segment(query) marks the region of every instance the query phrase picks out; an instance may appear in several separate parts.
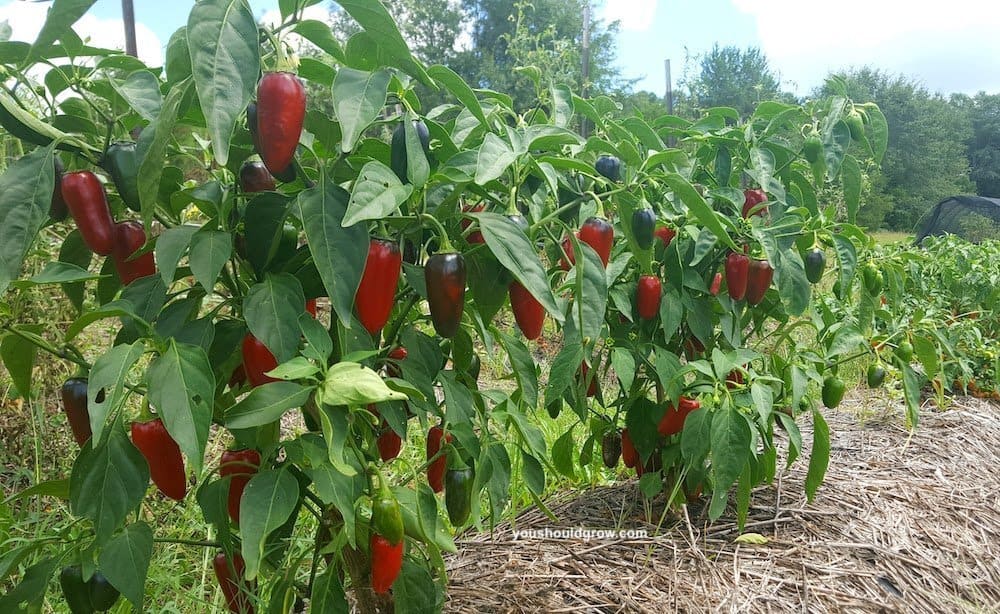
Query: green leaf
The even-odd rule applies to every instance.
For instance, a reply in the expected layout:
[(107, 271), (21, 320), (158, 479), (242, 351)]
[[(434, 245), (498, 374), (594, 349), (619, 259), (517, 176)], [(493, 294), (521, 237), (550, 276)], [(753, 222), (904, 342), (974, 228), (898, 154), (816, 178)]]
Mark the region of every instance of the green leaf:
[(872, 147), (874, 160), (876, 164), (880, 164), (887, 150), (888, 142), (888, 126), (887, 121), (883, 113), (875, 103), (869, 103), (864, 106), (869, 119), (870, 141)]
[(409, 559), (404, 559), (401, 571), (392, 587), (392, 591), (394, 599), (395, 614), (423, 614), (441, 611), (442, 594), (438, 589), (426, 565), (421, 563), (417, 563)]
[(413, 190), (413, 185), (404, 185), (390, 168), (378, 161), (370, 161), (362, 168), (354, 185), (342, 225), (348, 227), (362, 221), (381, 219), (396, 211), (409, 197)]
[(507, 268), (520, 283), (538, 300), (557, 322), (562, 322), (564, 318), (549, 284), (545, 270), (539, 259), (535, 248), (521, 228), (508, 218), (498, 214), (486, 212), (475, 214), (488, 247), (502, 265)]
[(810, 305), (811, 287), (805, 274), (804, 265), (798, 252), (793, 248), (779, 253), (775, 266), (776, 284), (779, 291), (779, 295), (787, 313), (794, 315), (801, 315)]
[(94, 441), (100, 441), (107, 415), (122, 404), (127, 394), (125, 389), (126, 377), (129, 371), (142, 355), (144, 350), (144, 344), (141, 340), (129, 345), (118, 345), (99, 357), (94, 363), (88, 377), (87, 395), (88, 411)]
[(940, 366), (940, 353), (937, 346), (931, 338), (920, 336), (913, 336), (911, 337), (915, 355), (923, 367), (925, 375), (929, 378), (933, 378), (939, 374)]
[(709, 453), (711, 446), (712, 418), (714, 414), (706, 409), (700, 407), (686, 416), (681, 434), (681, 451), (684, 459), (692, 464), (702, 461)]
[(475, 184), (484, 185), (500, 177), (517, 158), (510, 145), (495, 134), (490, 131), (478, 151)]
[(232, 255), (232, 236), (226, 232), (202, 229), (195, 233), (190, 239), (190, 267), (195, 278), (202, 286), (209, 295), (213, 293), (216, 281), (223, 267)]
[(849, 289), (854, 276), (857, 263), (857, 255), (855, 246), (848, 238), (842, 235), (836, 234), (833, 237), (836, 250), (838, 257), (839, 266), (838, 279), (845, 292)]
[(368, 249), (369, 237), (363, 223), (343, 229), (342, 223), (350, 196), (323, 172), (314, 187), (300, 192), (295, 202), (307, 238), (309, 249), (335, 312), (345, 328), (350, 328), (354, 298), (364, 270)]
[(552, 448), (552, 462), (557, 471), (571, 479), (576, 479), (575, 466), (573, 455), (575, 444), (573, 437), (573, 429), (572, 427), (554, 441)]
[(350, 153), (363, 132), (379, 115), (386, 102), (387, 90), (392, 74), (385, 70), (370, 72), (361, 71), (342, 66), (338, 71), (333, 83), (332, 92), (335, 113), (342, 129), (341, 151)]
[(856, 223), (856, 217), (860, 204), (862, 185), (862, 175), (860, 167), (856, 159), (850, 155), (845, 155), (841, 167), (841, 177), (848, 217), (848, 222), (852, 224)]
[[(17, 334), (10, 333), (0, 337), (0, 358), (21, 398), (29, 400), (32, 380), (32, 373), (37, 352), (37, 345)], [(16, 331), (30, 333), (33, 337), (42, 332), (43, 326), (36, 324), (17, 326)]]
[(4, 195), (0, 201), (0, 296), (4, 293), (10, 282), (20, 276), (22, 263), (40, 228), (47, 218), (55, 182), (52, 146), (37, 149), (9, 165), (0, 179), (0, 194)]
[(333, 346), (329, 333), (326, 328), (308, 313), (301, 313), (298, 320), (299, 327), (306, 341), (307, 345), (303, 352), (304, 355), (318, 362), (325, 364), (332, 352)]
[[(137, 182), (143, 221), (146, 228), (150, 227), (157, 202), (168, 146), (172, 139), (172, 135), (181, 101), (186, 97), (192, 81), (185, 81), (171, 88), (156, 119), (143, 132), (145, 136), (146, 131), (153, 130), (152, 139), (140, 139), (137, 154), (140, 160)], [(197, 4), (192, 14), (204, 5), (213, 3), (207, 1)]]
[(300, 344), (300, 330), (297, 319), (304, 311), (305, 299), (299, 280), (287, 272), (277, 275), (268, 273), (263, 281), (251, 287), (244, 299), (244, 312), (249, 330), (256, 337), (270, 350), (279, 364), (287, 361), (297, 354)]
[(808, 500), (812, 501), (818, 488), (822, 482), (828, 466), (830, 450), (830, 434), (828, 425), (819, 410), (813, 410), (813, 443), (805, 483), (805, 490)]
[(334, 365), (328, 370), (326, 378), (318, 392), (317, 401), (327, 405), (342, 406), (364, 406), (368, 404), (394, 400), (408, 400), (406, 395), (389, 389), (381, 377), (375, 371), (358, 363), (343, 361)]
[(95, 310), (86, 312), (74, 321), (67, 329), (65, 335), (65, 341), (68, 342), (74, 338), (88, 326), (94, 322), (103, 319), (115, 317), (136, 317), (133, 306), (130, 302), (122, 300), (117, 300), (108, 303)]
[(98, 543), (106, 542), (121, 525), (131, 511), (137, 507), (145, 495), (149, 481), (149, 472), (146, 460), (132, 444), (119, 425), (110, 430), (107, 440), (84, 447), (74, 463), (70, 483), (70, 503), (73, 514), (88, 518), (93, 521)]
[(734, 250), (740, 250), (729, 236), (717, 215), (693, 186), (679, 174), (669, 173), (664, 177), (664, 181), (674, 192), (693, 214), (698, 221), (727, 245)]
[(262, 471), (253, 476), (246, 486), (240, 501), (240, 531), (242, 538), (242, 551), (246, 564), (246, 580), (252, 580), (257, 577), (260, 561), (263, 556), (266, 538), (273, 531), (285, 523), (294, 509), (299, 496), (299, 483), (286, 469)]
[(571, 239), (576, 247), (576, 261), (583, 264), (576, 267), (575, 296), (572, 313), (579, 328), (579, 334), (585, 339), (589, 339), (593, 342), (600, 337), (606, 311), (608, 287), (608, 280), (602, 261), (596, 252), (588, 244), (578, 241), (575, 236)]
[[(316, 577), (310, 596), (310, 614), (340, 614), (350, 611), (344, 589), (340, 581), (338, 568), (330, 565), (323, 573)], [(394, 588), (394, 596), (399, 599), (398, 588)]]
[(583, 349), (579, 344), (565, 345), (552, 361), (549, 372), (548, 382), (544, 394), (544, 405), (547, 406), (561, 398), (566, 389), (574, 385), (577, 372), (583, 359)]
[(538, 398), (538, 385), (535, 360), (523, 342), (518, 338), (500, 331), (496, 331), (497, 336), (506, 351), (517, 380), (523, 404), (529, 408), (537, 408)]
[(407, 115), (403, 123), (405, 150), (406, 148), (407, 178), (414, 186), (422, 187), (427, 181), (430, 170), (429, 163), (423, 147), (423, 144), (417, 132), (416, 121), (412, 121), (411, 116)]
[(192, 464), (196, 472), (201, 469), (209, 427), (211, 423), (215, 386), (215, 377), (206, 353), (201, 347), (178, 343), (171, 338), (165, 353), (151, 362), (146, 375), (149, 401), (158, 411), (169, 433)]
[(467, 424), (473, 419), (475, 410), (472, 396), (468, 388), (458, 383), (454, 370), (443, 370), (438, 373), (438, 380), (442, 386), (445, 403), (445, 420), (452, 424)]
[(305, 404), (313, 390), (313, 388), (290, 382), (272, 382), (253, 388), (247, 396), (227, 410), (225, 414), (225, 426), (230, 429), (244, 429), (269, 424), (279, 419), (287, 410), (299, 407)]
[(912, 429), (917, 426), (919, 419), (920, 395), (920, 381), (917, 375), (911, 367), (907, 364), (898, 364), (902, 375), (903, 392), (907, 410), (907, 427)]
[(153, 550), (153, 534), (151, 528), (144, 522), (140, 521), (129, 526), (120, 534), (111, 539), (102, 549), (98, 558), (99, 567), (110, 583), (124, 595), (134, 605), (137, 610), (141, 611), (145, 584), (149, 565)]
[(318, 20), (303, 20), (296, 24), (293, 31), (312, 43), (316, 46), (342, 63), (345, 61), (343, 50), (340, 44), (333, 35), (330, 25)]
[(739, 476), (750, 455), (751, 432), (746, 420), (737, 410), (730, 407), (720, 408), (714, 413), (711, 426), (711, 446), (713, 479), (713, 488), (725, 491), (734, 483)]
[(337, 3), (378, 43), (380, 50), (397, 61), (402, 69), (433, 90), (435, 86), (423, 66), (414, 59), (394, 20), (381, 1), (365, 0), (344, 0)]
[[(25, 489), (12, 495), (3, 501), (4, 504), (34, 496), (49, 496), (64, 500), (69, 500), (69, 494), (70, 480), (67, 478), (64, 479), (52, 480), (41, 482)], [(2, 570), (0, 570), (0, 579), (3, 578)]]
[(17, 612), (26, 611), (19, 607), (21, 603), (39, 604), (37, 611), (40, 611), (49, 582), (60, 561), (58, 557), (45, 558), (28, 568), (19, 584), (0, 598), (0, 611), (9, 612)]
[(468, 84), (455, 72), (446, 66), (440, 65), (435, 65), (428, 68), (428, 73), (434, 80), (448, 89), (462, 105), (466, 109), (484, 125), (488, 122), (478, 99)]
[(159, 82), (154, 74), (147, 70), (138, 70), (133, 72), (122, 82), (113, 79), (109, 80), (115, 90), (122, 96), (137, 113), (145, 119), (152, 121), (158, 116), (163, 102), (159, 87)]
[(178, 263), (184, 252), (188, 247), (194, 234), (199, 231), (198, 227), (191, 225), (184, 225), (165, 230), (157, 239), (154, 251), (156, 264), (160, 270), (162, 281), (168, 286), (173, 282)]
[(56, 0), (47, 12), (46, 19), (37, 37), (32, 46), (28, 60), (40, 58), (40, 51), (45, 49), (68, 34), (72, 34), (72, 25), (77, 21), (92, 7), (96, 0)]
[(212, 141), (214, 155), (221, 166), (228, 162), (230, 142), (237, 118), (244, 112), (254, 93), (260, 72), (260, 46), (256, 21), (247, 0), (199, 0), (191, 10), (187, 24), (187, 34), (195, 85)]
[(634, 380), (637, 371), (634, 356), (627, 348), (617, 347), (611, 353), (611, 362), (615, 373), (618, 377), (624, 390), (630, 389)]
[[(83, 242), (82, 237), (78, 229), (74, 229), (64, 239), (59, 251), (59, 262), (75, 265), (83, 270), (88, 270), (93, 259), (93, 255)], [(61, 288), (75, 308), (78, 313), (83, 309), (85, 286), (84, 282), (62, 284)]]
[(525, 482), (529, 490), (537, 496), (539, 496), (544, 492), (545, 484), (545, 477), (543, 468), (540, 462), (532, 455), (522, 449), (522, 459), (523, 471)]

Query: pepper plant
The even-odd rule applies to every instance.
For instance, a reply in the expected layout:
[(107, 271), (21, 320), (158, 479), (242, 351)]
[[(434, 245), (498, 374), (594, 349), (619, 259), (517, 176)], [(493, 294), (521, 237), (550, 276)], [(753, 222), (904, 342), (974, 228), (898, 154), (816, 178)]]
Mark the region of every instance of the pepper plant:
[[(100, 574), (139, 608), (156, 533), (142, 504), (160, 495), (196, 501), (213, 532), (205, 541), (228, 609), (282, 611), (308, 602), (312, 611), (342, 611), (348, 589), (361, 611), (427, 611), (441, 608), (446, 580), (442, 554), (454, 551), (453, 530), (496, 523), (511, 506), (511, 483), (519, 480), (540, 506), (548, 474), (576, 475), (579, 465), (617, 465), (620, 452), (642, 477), (638, 485), (648, 497), (710, 496), (709, 516), (720, 517), (734, 489), (740, 521), (746, 516), (751, 488), (775, 476), (779, 442), (787, 440), (789, 464), (803, 451), (796, 417), (811, 413), (815, 432), (806, 487), (812, 496), (823, 477), (829, 444), (815, 390), (866, 342), (857, 327), (812, 316), (812, 282), (831, 276), (850, 284), (865, 234), (853, 224), (860, 202), (861, 173), (854, 149), (880, 159), (886, 148), (885, 120), (877, 108), (836, 97), (801, 106), (765, 101), (745, 123), (733, 109), (711, 108), (701, 119), (624, 117), (609, 97), (587, 99), (523, 66), (537, 90), (537, 106), (516, 110), (505, 93), (473, 88), (446, 66), (424, 66), (413, 57), (383, 4), (372, 0), (339, 1), (362, 29), (347, 41), (337, 40), (325, 24), (300, 17), (312, 0), (282, 1), (280, 25), (260, 27), (245, 0), (200, 0), (167, 46), (164, 68), (82, 42), (70, 27), (91, 3), (55, 3), (35, 43), (0, 42), (5, 80), (0, 95), (0, 123), (30, 150), (0, 176), (0, 293), (59, 283), (80, 315), (55, 342), (4, 316), (4, 362), (22, 396), (29, 396), (34, 346), (77, 364), (81, 373), (64, 389), (66, 410), (81, 448), (68, 479), (34, 487), (21, 495), (62, 495), (85, 530), (21, 546), (10, 554), (0, 580), (26, 565), (21, 581), (0, 600), (2, 611), (40, 604), (56, 571), (81, 565), (80, 583)], [(17, 278), (40, 229), (49, 225), (65, 237), (58, 260), (27, 280)], [(81, 332), (100, 320), (115, 324), (108, 350), (92, 356), (76, 345)], [(480, 354), (493, 356), (514, 383), (502, 390), (479, 385)], [(565, 410), (574, 413), (568, 429), (549, 448), (538, 425)], [(528, 343), (548, 331), (561, 348), (548, 364), (537, 365)], [(430, 109), (421, 107), (417, 86), (447, 92), (454, 102)], [(414, 465), (398, 454), (402, 440), (426, 443), (426, 462)], [(331, 97), (333, 117), (305, 97), (304, 81)], [(287, 43), (293, 34), (316, 47), (317, 55), (296, 60)], [(230, 448), (219, 458), (205, 458), (209, 436), (220, 431)], [(309, 553), (288, 546), (304, 526), (316, 527)], [(305, 432), (282, 428), (282, 417), (301, 410)], [(829, 268), (807, 255), (822, 247), (836, 255)], [(316, 319), (316, 299), (330, 308), (329, 323)], [(510, 302), (518, 328), (497, 316)]]

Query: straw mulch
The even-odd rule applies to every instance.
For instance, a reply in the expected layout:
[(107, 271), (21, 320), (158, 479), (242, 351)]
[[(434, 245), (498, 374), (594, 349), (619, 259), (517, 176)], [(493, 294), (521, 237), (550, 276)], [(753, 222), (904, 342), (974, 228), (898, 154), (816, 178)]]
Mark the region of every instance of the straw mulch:
[[(547, 502), (560, 521), (556, 524), (535, 508), (493, 532), (460, 539), (459, 554), (447, 559), (450, 583), (447, 612), (479, 612), (854, 611), (1000, 611), (1000, 405), (970, 398), (958, 399), (946, 413), (924, 412), (919, 429), (911, 435), (900, 422), (900, 411), (890, 408), (860, 424), (855, 411), (830, 412), (832, 457), (825, 481), (813, 503), (806, 502), (802, 488), (808, 459), (801, 459), (773, 485), (756, 489), (745, 532), (759, 533), (769, 540), (763, 546), (738, 543), (733, 511), (709, 526), (702, 504), (669, 514), (657, 533), (656, 526), (663, 505), (653, 502), (651, 524), (634, 480), (619, 485), (557, 496)], [(556, 528), (647, 529), (650, 537), (636, 540), (514, 540), (513, 529)], [(809, 450), (810, 426), (802, 426)]]

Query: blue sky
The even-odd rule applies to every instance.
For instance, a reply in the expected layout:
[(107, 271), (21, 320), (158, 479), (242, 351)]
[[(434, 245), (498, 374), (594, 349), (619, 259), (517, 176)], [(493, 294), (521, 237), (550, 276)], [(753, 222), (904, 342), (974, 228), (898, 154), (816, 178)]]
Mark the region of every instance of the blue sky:
[[(933, 91), (974, 93), (980, 90), (1000, 93), (1000, 2), (993, 0), (951, 0), (946, 4), (915, 3), (911, 0), (839, 0), (835, 3), (807, 0), (596, 0), (598, 17), (622, 20), (619, 41), (619, 65), (626, 77), (642, 79), (636, 86), (662, 95), (665, 89), (664, 60), (670, 58), (675, 87), (685, 68), (685, 53), (695, 56), (711, 48), (714, 43), (761, 47), (782, 80), (784, 88), (805, 96), (833, 69), (871, 65), (917, 79)], [(158, 63), (171, 33), (185, 23), (191, 1), (134, 0), (140, 41), (140, 55), (149, 63)], [(77, 31), (103, 45), (122, 46), (120, 1), (100, 0), (78, 24)], [(0, 0), (0, 21), (9, 20), (17, 40), (32, 40), (43, 20), (46, 3)], [(276, 10), (277, 0), (249, 0), (258, 18)]]

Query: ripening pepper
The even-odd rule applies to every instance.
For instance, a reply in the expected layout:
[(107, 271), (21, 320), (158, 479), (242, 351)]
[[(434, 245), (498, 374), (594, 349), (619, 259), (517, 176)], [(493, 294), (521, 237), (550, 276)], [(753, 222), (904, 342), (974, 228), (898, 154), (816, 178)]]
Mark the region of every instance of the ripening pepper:
[(542, 331), (544, 320), (544, 309), (540, 302), (519, 282), (515, 280), (509, 286), (508, 290), (511, 307), (518, 326), (526, 339), (533, 340), (538, 338)]
[[(405, 128), (404, 124), (400, 123), (393, 132), (390, 148), (390, 166), (402, 183), (410, 183), (408, 176), (408, 158)], [(415, 131), (425, 156), (429, 154), (430, 136), (428, 128), (424, 122), (418, 120), (413, 123)]]
[(311, 315), (314, 319), (317, 318), (318, 309), (316, 297), (311, 299), (307, 299), (305, 303), (305, 311)]
[[(428, 482), (434, 492), (439, 493), (444, 489), (444, 476), (447, 466), (447, 456), (442, 454), (429, 464), (427, 471)], [(446, 434), (441, 426), (434, 426), (429, 429), (426, 441), (426, 457), (428, 461), (435, 457), (440, 451), (442, 447), (442, 443), (448, 443), (452, 441), (452, 435), (449, 433)]]
[(572, 241), (569, 237), (565, 237), (561, 242), (560, 259), (560, 268), (565, 271), (568, 271), (571, 267), (575, 265), (575, 256)]
[(598, 385), (597, 376), (589, 377), (590, 369), (586, 362), (581, 362), (578, 373), (578, 377), (581, 382), (589, 380), (586, 393), (586, 397), (595, 397), (598, 391)]
[(57, 157), (53, 157), (54, 167), (54, 186), (52, 196), (50, 203), (49, 216), (53, 221), (63, 221), (68, 215), (68, 211), (67, 206), (62, 196), (61, 185), (62, 178), (65, 170), (62, 161)]
[(372, 588), (375, 593), (382, 594), (387, 593), (398, 576), (402, 566), (404, 539), (395, 544), (390, 543), (386, 538), (373, 532), (370, 539), (371, 559), (371, 568)]
[(726, 375), (726, 386), (729, 390), (735, 388), (744, 384), (744, 373), (739, 369), (733, 369)]
[(367, 258), (363, 274), (355, 296), (355, 305), (359, 321), (370, 334), (377, 335), (389, 320), (394, 303), (394, 299), (402, 265), (402, 255), (397, 244), (391, 241), (376, 238), (370, 241)]
[(277, 360), (267, 347), (249, 331), (244, 338), (242, 345), (243, 364), (248, 379), (253, 387), (279, 380), (265, 374), (277, 367)]
[(759, 304), (762, 300), (771, 284), (773, 277), (774, 270), (767, 260), (759, 259), (754, 259), (749, 262), (748, 280), (746, 298), (748, 304), (752, 306)]
[[(262, 152), (262, 146), (260, 140), (260, 136), (258, 132), (257, 107), (257, 103), (250, 103), (247, 108), (247, 125), (253, 141), (254, 149), (259, 156)], [(291, 163), (283, 170), (273, 174), (273, 178), (281, 181), (287, 183), (294, 181), (296, 177), (295, 165)], [(268, 176), (272, 175), (269, 171)]]
[(257, 128), (261, 148), (260, 155), (266, 167), (272, 174), (281, 173), (287, 169), (292, 162), (301, 134), (306, 109), (306, 94), (302, 83), (296, 75), (286, 72), (272, 72), (264, 75), (258, 85), (257, 98)]
[(605, 219), (597, 217), (589, 217), (584, 223), (578, 232), (579, 240), (586, 243), (596, 251), (605, 267), (608, 264), (613, 243), (614, 235), (613, 227)]
[[(482, 244), (486, 242), (480, 230), (475, 230), (467, 235), (466, 239), (469, 244)], [(485, 203), (480, 203), (475, 205), (471, 205), (467, 204), (462, 207), (462, 212), (473, 213), (481, 212), (485, 210)], [(460, 222), (460, 227), (463, 232), (472, 225), (472, 220), (464, 217)]]
[(383, 422), (381, 431), (377, 439), (377, 446), (381, 460), (386, 462), (397, 457), (401, 451), (402, 439), (393, 429)]
[(241, 498), (248, 481), (258, 472), (261, 462), (261, 458), (258, 451), (251, 449), (231, 450), (224, 451), (221, 457), (219, 471), (221, 477), (231, 476), (228, 494), (227, 509), (229, 515), (234, 523), (239, 524)]
[(664, 248), (668, 247), (672, 241), (676, 236), (676, 231), (668, 226), (659, 226), (654, 232), (655, 236), (659, 238)]
[(152, 481), (164, 495), (179, 501), (184, 498), (187, 484), (183, 460), (178, 444), (172, 438), (160, 418), (145, 422), (132, 422), (131, 427), (132, 442), (145, 458), (149, 467)]
[(632, 232), (636, 242), (641, 249), (647, 250), (653, 247), (655, 226), (655, 212), (651, 209), (638, 209), (633, 212), (631, 223), (632, 223)]
[(232, 567), (225, 553), (221, 552), (213, 558), (213, 570), (224, 596), (229, 611), (234, 614), (253, 614), (254, 609), (250, 601), (250, 596), (247, 591), (252, 589), (245, 583), (245, 562), (242, 556), (237, 552), (233, 552)]
[(113, 259), (117, 273), (123, 285), (128, 285), (138, 279), (154, 275), (156, 271), (153, 251), (149, 251), (138, 256), (133, 255), (145, 245), (147, 237), (142, 224), (138, 222), (129, 220), (129, 221), (118, 222), (115, 226), (116, 239), (113, 254)]
[(95, 174), (89, 171), (78, 171), (64, 174), (61, 183), (62, 195), (69, 211), (79, 229), (84, 242), (91, 251), (100, 255), (107, 256), (113, 253), (115, 242), (115, 228), (103, 186)]
[(716, 272), (709, 287), (709, 291), (712, 296), (716, 296), (720, 293), (722, 278), (722, 273)]
[(633, 444), (627, 428), (622, 430), (621, 437), (621, 450), (622, 460), (626, 467), (633, 468), (639, 464), (639, 456), (637, 451)]
[(467, 466), (455, 468), (449, 468), (446, 472), (444, 480), (445, 484), (445, 504), (451, 524), (455, 527), (459, 527), (465, 524), (470, 515), (474, 488), (475, 476), (473, 468)]
[(386, 367), (386, 372), (389, 377), (402, 378), (402, 373), (398, 363), (406, 359), (408, 354), (406, 348), (402, 346), (399, 346), (392, 349), (388, 354), (388, 358), (396, 362), (387, 362)]
[(403, 541), (404, 529), (400, 506), (397, 500), (380, 476), (378, 490), (373, 497), (372, 504), (372, 526), (374, 531), (392, 544), (397, 544)]
[(646, 320), (653, 320), (659, 311), (662, 293), (662, 286), (658, 277), (654, 275), (641, 275), (638, 281), (636, 300), (638, 313), (640, 318)]
[(622, 435), (616, 430), (612, 430), (605, 434), (602, 440), (602, 457), (604, 465), (608, 468), (615, 468), (622, 453)]
[(241, 192), (249, 194), (270, 191), (274, 191), (276, 187), (275, 179), (262, 162), (247, 160), (241, 165), (239, 173), (239, 185)]
[(101, 167), (107, 170), (116, 188), (119, 195), (128, 208), (136, 212), (141, 211), (138, 184), (139, 159), (137, 153), (135, 142), (122, 141), (110, 144), (101, 162)]
[(745, 219), (751, 215), (763, 216), (767, 214), (768, 210), (767, 206), (758, 206), (767, 201), (767, 195), (762, 189), (746, 189), (744, 191), (745, 201), (742, 210), (742, 215)]
[(747, 288), (750, 259), (746, 255), (736, 252), (732, 252), (727, 255), (725, 263), (725, 274), (729, 296), (736, 301), (743, 299), (746, 294)]
[(846, 387), (844, 382), (835, 376), (826, 376), (823, 382), (821, 393), (822, 400), (825, 407), (832, 409), (838, 406), (843, 398)]
[(425, 265), (425, 280), (431, 317), (435, 331), (442, 337), (451, 338), (457, 333), (461, 322), (464, 306), (464, 299), (466, 288), (466, 271), (464, 259), (460, 253), (439, 253), (430, 257)]
[(74, 377), (65, 381), (61, 389), (63, 408), (76, 441), (81, 448), (92, 436), (92, 432), (89, 418), (87, 393), (88, 379)]
[(600, 174), (612, 182), (616, 182), (620, 181), (621, 175), (621, 162), (617, 157), (604, 155), (598, 158), (595, 164), (595, 169)]
[(688, 414), (700, 407), (700, 403), (696, 400), (683, 396), (679, 399), (676, 407), (672, 404), (668, 404), (657, 428), (658, 433), (663, 436), (670, 436), (681, 432), (685, 421)]
[(812, 284), (818, 283), (821, 279), (825, 268), (826, 262), (825, 255), (822, 249), (815, 247), (807, 252), (804, 261), (804, 267), (807, 280)]

